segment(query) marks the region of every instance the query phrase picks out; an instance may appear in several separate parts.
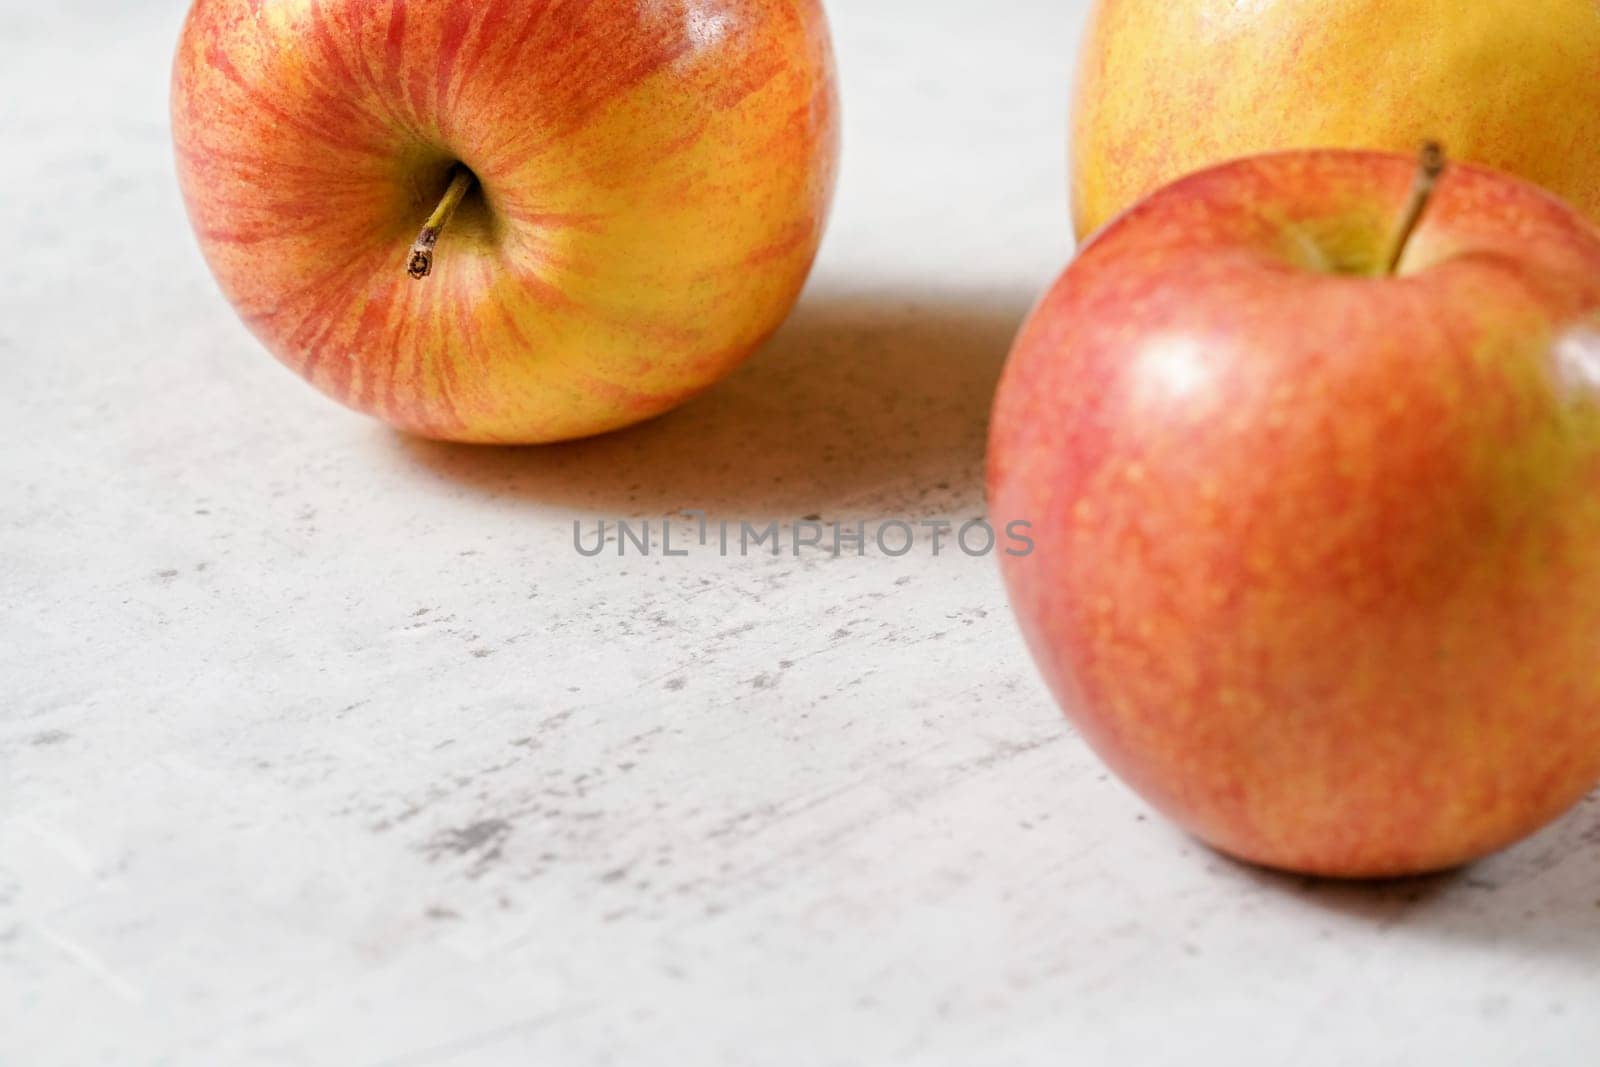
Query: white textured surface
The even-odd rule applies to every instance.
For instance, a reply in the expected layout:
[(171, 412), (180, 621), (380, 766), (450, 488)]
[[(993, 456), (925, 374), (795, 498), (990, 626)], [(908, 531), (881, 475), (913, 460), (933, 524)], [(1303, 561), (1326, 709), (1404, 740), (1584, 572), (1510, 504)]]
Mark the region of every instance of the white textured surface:
[(78, 0), (0, 7), (7, 57), (0, 231), (10, 239), (0, 349), (0, 1063), (499, 1064), (1594, 1063), (1600, 1051), (1600, 804), (1592, 801), (1539, 838), (1461, 875), (1382, 888), (1315, 885), (1245, 870), (1190, 844), (1108, 777), (1060, 720), (1017, 640), (991, 561), (964, 558), (580, 560), (570, 548), (572, 519), (704, 509), (731, 517), (924, 518), (976, 515), (987, 396), (1015, 323), (1068, 254), (1061, 130), (1081, 4), (1051, 0), (845, 0), (834, 10), (847, 104), (845, 180), (829, 241), (805, 304), (771, 349), (725, 387), (660, 423), (605, 441), (545, 451), (484, 452), (408, 443), (319, 399), (255, 348), (205, 277), (174, 194), (164, 114), (167, 65), (181, 4)]

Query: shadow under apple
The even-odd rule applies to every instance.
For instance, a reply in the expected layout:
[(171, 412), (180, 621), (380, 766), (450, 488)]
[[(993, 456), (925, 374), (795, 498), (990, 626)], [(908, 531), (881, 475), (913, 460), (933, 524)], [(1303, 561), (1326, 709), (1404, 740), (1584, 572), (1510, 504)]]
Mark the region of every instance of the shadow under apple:
[(726, 519), (915, 517), (982, 512), (984, 456), (990, 405), (1001, 367), (1034, 294), (897, 289), (811, 292), (767, 345), (729, 379), (683, 407), (645, 425), (591, 440), (542, 447), (492, 448), (443, 444), (395, 435), (396, 447), (435, 477), (473, 486), (492, 496), (517, 498), (605, 517), (660, 516), (697, 508)]
[(1600, 794), (1598, 790), (1550, 827), (1511, 848), (1452, 872), (1388, 881), (1342, 881), (1289, 875), (1230, 861), (1229, 865), (1256, 888), (1291, 894), (1305, 904), (1357, 924), (1405, 931), (1405, 935), (1505, 949), (1513, 959), (1529, 956), (1565, 959), (1588, 968), (1600, 967)]

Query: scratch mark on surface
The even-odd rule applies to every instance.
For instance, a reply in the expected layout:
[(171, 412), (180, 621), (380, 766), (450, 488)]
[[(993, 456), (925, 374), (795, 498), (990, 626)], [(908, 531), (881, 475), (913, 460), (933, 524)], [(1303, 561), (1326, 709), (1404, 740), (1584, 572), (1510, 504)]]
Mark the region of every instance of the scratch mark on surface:
[(145, 999), (135, 986), (112, 969), (95, 953), (85, 946), (36, 921), (34, 927), (39, 935), (98, 979), (121, 998), (132, 1004), (141, 1005)]

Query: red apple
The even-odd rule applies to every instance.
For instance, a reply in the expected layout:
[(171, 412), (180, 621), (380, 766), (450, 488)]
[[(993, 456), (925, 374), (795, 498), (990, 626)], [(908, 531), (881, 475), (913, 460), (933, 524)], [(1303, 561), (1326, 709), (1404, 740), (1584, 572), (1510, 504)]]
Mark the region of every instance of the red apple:
[(228, 299), (271, 351), (325, 393), (414, 433), (465, 441), (542, 442), (603, 432), (659, 414), (730, 372), (780, 324), (801, 290), (819, 243), (836, 171), (837, 125), (833, 64), (823, 13), (817, 0), (614, 0), (601, 3), (525, 0), (195, 0), (183, 32), (174, 75), (173, 116), (181, 185), (204, 252)]
[(1035, 553), (1003, 564), (1013, 607), (1049, 685), (1090, 744), (1148, 801), (1215, 847), (1252, 862), (1328, 876), (1392, 876), (1452, 867), (1520, 839), (1570, 807), (1600, 780), (1600, 232), (1540, 189), (1493, 171), (1461, 166), (1447, 172), (1409, 242), (1398, 236), (1417, 166), (1399, 155), (1328, 150), (1249, 158), (1186, 178), (1131, 209), (1088, 246), (1031, 316), (1008, 363), (995, 407), (988, 478), (995, 519), (1032, 522)]

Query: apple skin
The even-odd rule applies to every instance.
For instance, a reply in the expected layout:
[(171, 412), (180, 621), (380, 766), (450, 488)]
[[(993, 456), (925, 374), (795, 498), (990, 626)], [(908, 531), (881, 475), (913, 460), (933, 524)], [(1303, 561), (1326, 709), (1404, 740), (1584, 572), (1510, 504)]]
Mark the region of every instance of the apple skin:
[(1142, 196), (1192, 171), (1237, 157), (1281, 150), (1334, 147), (1412, 152), (1423, 140), (1438, 139), (1458, 158), (1506, 170), (1550, 189), (1596, 221), (1600, 213), (1600, 4), (1588, 0), (1371, 0), (1098, 0), (1082, 47), (1073, 122), (1072, 196), (1077, 233), (1085, 237)]
[(1406, 202), (1416, 163), (1394, 154), (1329, 151), (1265, 155), (1205, 171), (1158, 192), (1100, 232), (1034, 311), (1006, 364), (993, 415), (987, 479), (994, 523), (1032, 522), (1035, 552), (1002, 562), (1011, 602), (1046, 681), (1088, 743), (1154, 806), (1218, 849), (1259, 864), (1330, 877), (1398, 876), (1454, 867), (1522, 838), (1577, 802), (1600, 778), (1600, 231), (1544, 191), (1500, 173), (1461, 165), (1448, 171), (1394, 278), (1377, 268)]
[[(835, 69), (824, 14), (817, 0), (482, 0), (196, 0), (184, 26), (174, 71), (172, 106), (180, 186), (206, 259), (230, 302), (273, 355), (331, 397), (417, 435), (468, 442), (537, 443), (598, 434), (663, 413), (730, 373), (780, 325), (803, 287), (823, 231), (838, 163)], [(407, 277), (408, 250), (459, 164), (469, 167), (479, 182), (440, 240), (433, 275), (420, 282)]]

